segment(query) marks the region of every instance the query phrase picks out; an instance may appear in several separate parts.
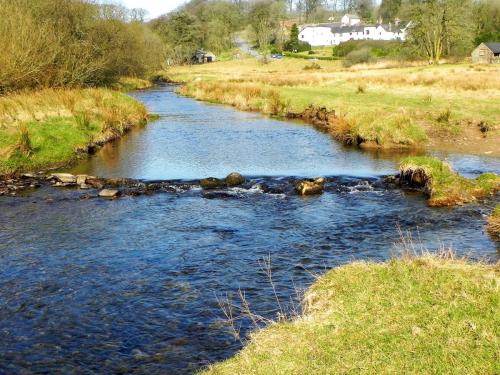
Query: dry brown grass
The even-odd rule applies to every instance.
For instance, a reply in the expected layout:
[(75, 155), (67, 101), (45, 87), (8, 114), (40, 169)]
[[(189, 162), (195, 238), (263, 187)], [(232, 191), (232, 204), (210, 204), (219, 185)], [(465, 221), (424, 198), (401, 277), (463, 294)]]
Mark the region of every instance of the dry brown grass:
[(488, 225), (487, 227), (488, 231), (493, 238), (500, 241), (500, 204), (499, 204), (488, 219)]

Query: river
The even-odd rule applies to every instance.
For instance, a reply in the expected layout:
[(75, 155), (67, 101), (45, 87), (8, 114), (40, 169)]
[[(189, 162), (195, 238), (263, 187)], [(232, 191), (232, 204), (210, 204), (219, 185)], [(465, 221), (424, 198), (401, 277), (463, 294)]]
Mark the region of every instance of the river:
[[(233, 188), (219, 195), (207, 195), (195, 185), (168, 193), (114, 200), (79, 199), (79, 191), (46, 187), (21, 198), (0, 197), (0, 373), (79, 373), (190, 374), (208, 364), (229, 357), (241, 348), (246, 333), (254, 327), (248, 317), (236, 322), (243, 340), (236, 340), (219, 304), (227, 299), (239, 304), (238, 292), (243, 291), (253, 313), (275, 319), (281, 305), (286, 314), (296, 309), (300, 292), (327, 269), (354, 260), (382, 261), (396, 254), (399, 231), (411, 231), (416, 249), (451, 247), (460, 255), (497, 262), (500, 251), (484, 232), (485, 216), (495, 204), (494, 200), (456, 208), (430, 209), (420, 194), (389, 188), (382, 183), (380, 176), (396, 172), (398, 155), (366, 153), (342, 146), (307, 125), (284, 122), (222, 106), (201, 103), (176, 95), (173, 88), (167, 86), (133, 94), (161, 118), (106, 147), (70, 171), (104, 176), (187, 181), (210, 176), (221, 177), (235, 170), (250, 178), (246, 188)], [(301, 198), (284, 189), (291, 176), (330, 176), (326, 193), (319, 197)], [(484, 171), (500, 172), (499, 158), (439, 154), (469, 177)], [(267, 259), (271, 260), (274, 289), (265, 271)]]

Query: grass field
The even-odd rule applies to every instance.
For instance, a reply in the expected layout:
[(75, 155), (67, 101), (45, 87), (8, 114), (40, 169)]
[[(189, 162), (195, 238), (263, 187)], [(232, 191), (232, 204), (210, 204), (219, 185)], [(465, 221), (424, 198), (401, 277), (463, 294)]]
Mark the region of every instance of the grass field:
[[(188, 83), (180, 92), (186, 95), (202, 100), (232, 105), (240, 109), (279, 115), (288, 111), (300, 112), (310, 105), (332, 109), (349, 126), (342, 131), (349, 132), (353, 138), (359, 137), (365, 144), (380, 147), (416, 147), (449, 148), (460, 151), (500, 155), (500, 148), (496, 147), (500, 141), (500, 67), (495, 66), (449, 65), (432, 66), (418, 65), (403, 67), (390, 62), (344, 68), (340, 61), (317, 61), (321, 69), (306, 69), (312, 62), (288, 58), (265, 65), (254, 59), (245, 59), (204, 65), (176, 67), (170, 69), (164, 74), (174, 81)], [(279, 109), (282, 113), (275, 113)]]
[(500, 372), (500, 269), (496, 266), (469, 263), (465, 261), (427, 255), (422, 257), (394, 260), (384, 264), (366, 263), (354, 263), (334, 269), (318, 280), (305, 294), (303, 315), (289, 322), (278, 322), (253, 334), (247, 346), (233, 358), (209, 368), (204, 374), (218, 375), (253, 374), (271, 375), (284, 374), (463, 374), (496, 374)]
[(0, 174), (11, 173), (62, 165), (72, 160), (81, 152), (85, 152), (89, 145), (102, 143), (119, 136), (131, 127), (145, 123), (148, 117), (147, 110), (141, 103), (122, 93), (104, 89), (60, 89), (14, 94), (0, 98)]

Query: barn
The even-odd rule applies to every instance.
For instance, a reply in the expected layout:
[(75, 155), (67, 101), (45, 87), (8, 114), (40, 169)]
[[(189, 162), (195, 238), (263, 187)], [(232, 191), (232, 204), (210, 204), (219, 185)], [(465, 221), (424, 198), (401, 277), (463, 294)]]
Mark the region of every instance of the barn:
[(471, 56), (473, 63), (484, 64), (500, 63), (500, 43), (495, 43), (482, 43), (473, 51)]

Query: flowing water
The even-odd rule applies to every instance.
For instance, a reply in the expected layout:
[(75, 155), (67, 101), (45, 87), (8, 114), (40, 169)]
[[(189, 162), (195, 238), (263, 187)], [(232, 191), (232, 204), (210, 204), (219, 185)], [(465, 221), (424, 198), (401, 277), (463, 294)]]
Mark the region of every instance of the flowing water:
[[(357, 259), (381, 261), (393, 255), (399, 231), (412, 230), (416, 244), (432, 249), (451, 245), (458, 253), (492, 261), (500, 259), (498, 249), (484, 232), (485, 216), (496, 202), (442, 209), (428, 209), (422, 195), (387, 187), (379, 176), (396, 172), (397, 156), (369, 154), (343, 147), (308, 126), (274, 120), (255, 114), (238, 112), (230, 108), (204, 104), (177, 96), (169, 86), (134, 94), (162, 118), (108, 146), (71, 171), (109, 177), (191, 180), (209, 176), (221, 177), (234, 170), (250, 177), (246, 186), (207, 195), (193, 182), (167, 193), (114, 200), (81, 200), (79, 190), (58, 190), (46, 187), (24, 197), (0, 199), (0, 373), (83, 373), (186, 374), (234, 354), (241, 347), (219, 305), (227, 299), (238, 305), (238, 290), (244, 291), (253, 312), (272, 319), (280, 310), (266, 273), (266, 259), (270, 257), (275, 290), (284, 310), (296, 309), (297, 294), (328, 268)], [(291, 176), (311, 176), (330, 175), (326, 193), (319, 197), (302, 198), (290, 193)], [(472, 177), (483, 171), (500, 171), (500, 159), (442, 154), (461, 172)], [(243, 337), (253, 326), (247, 318), (237, 322)]]

